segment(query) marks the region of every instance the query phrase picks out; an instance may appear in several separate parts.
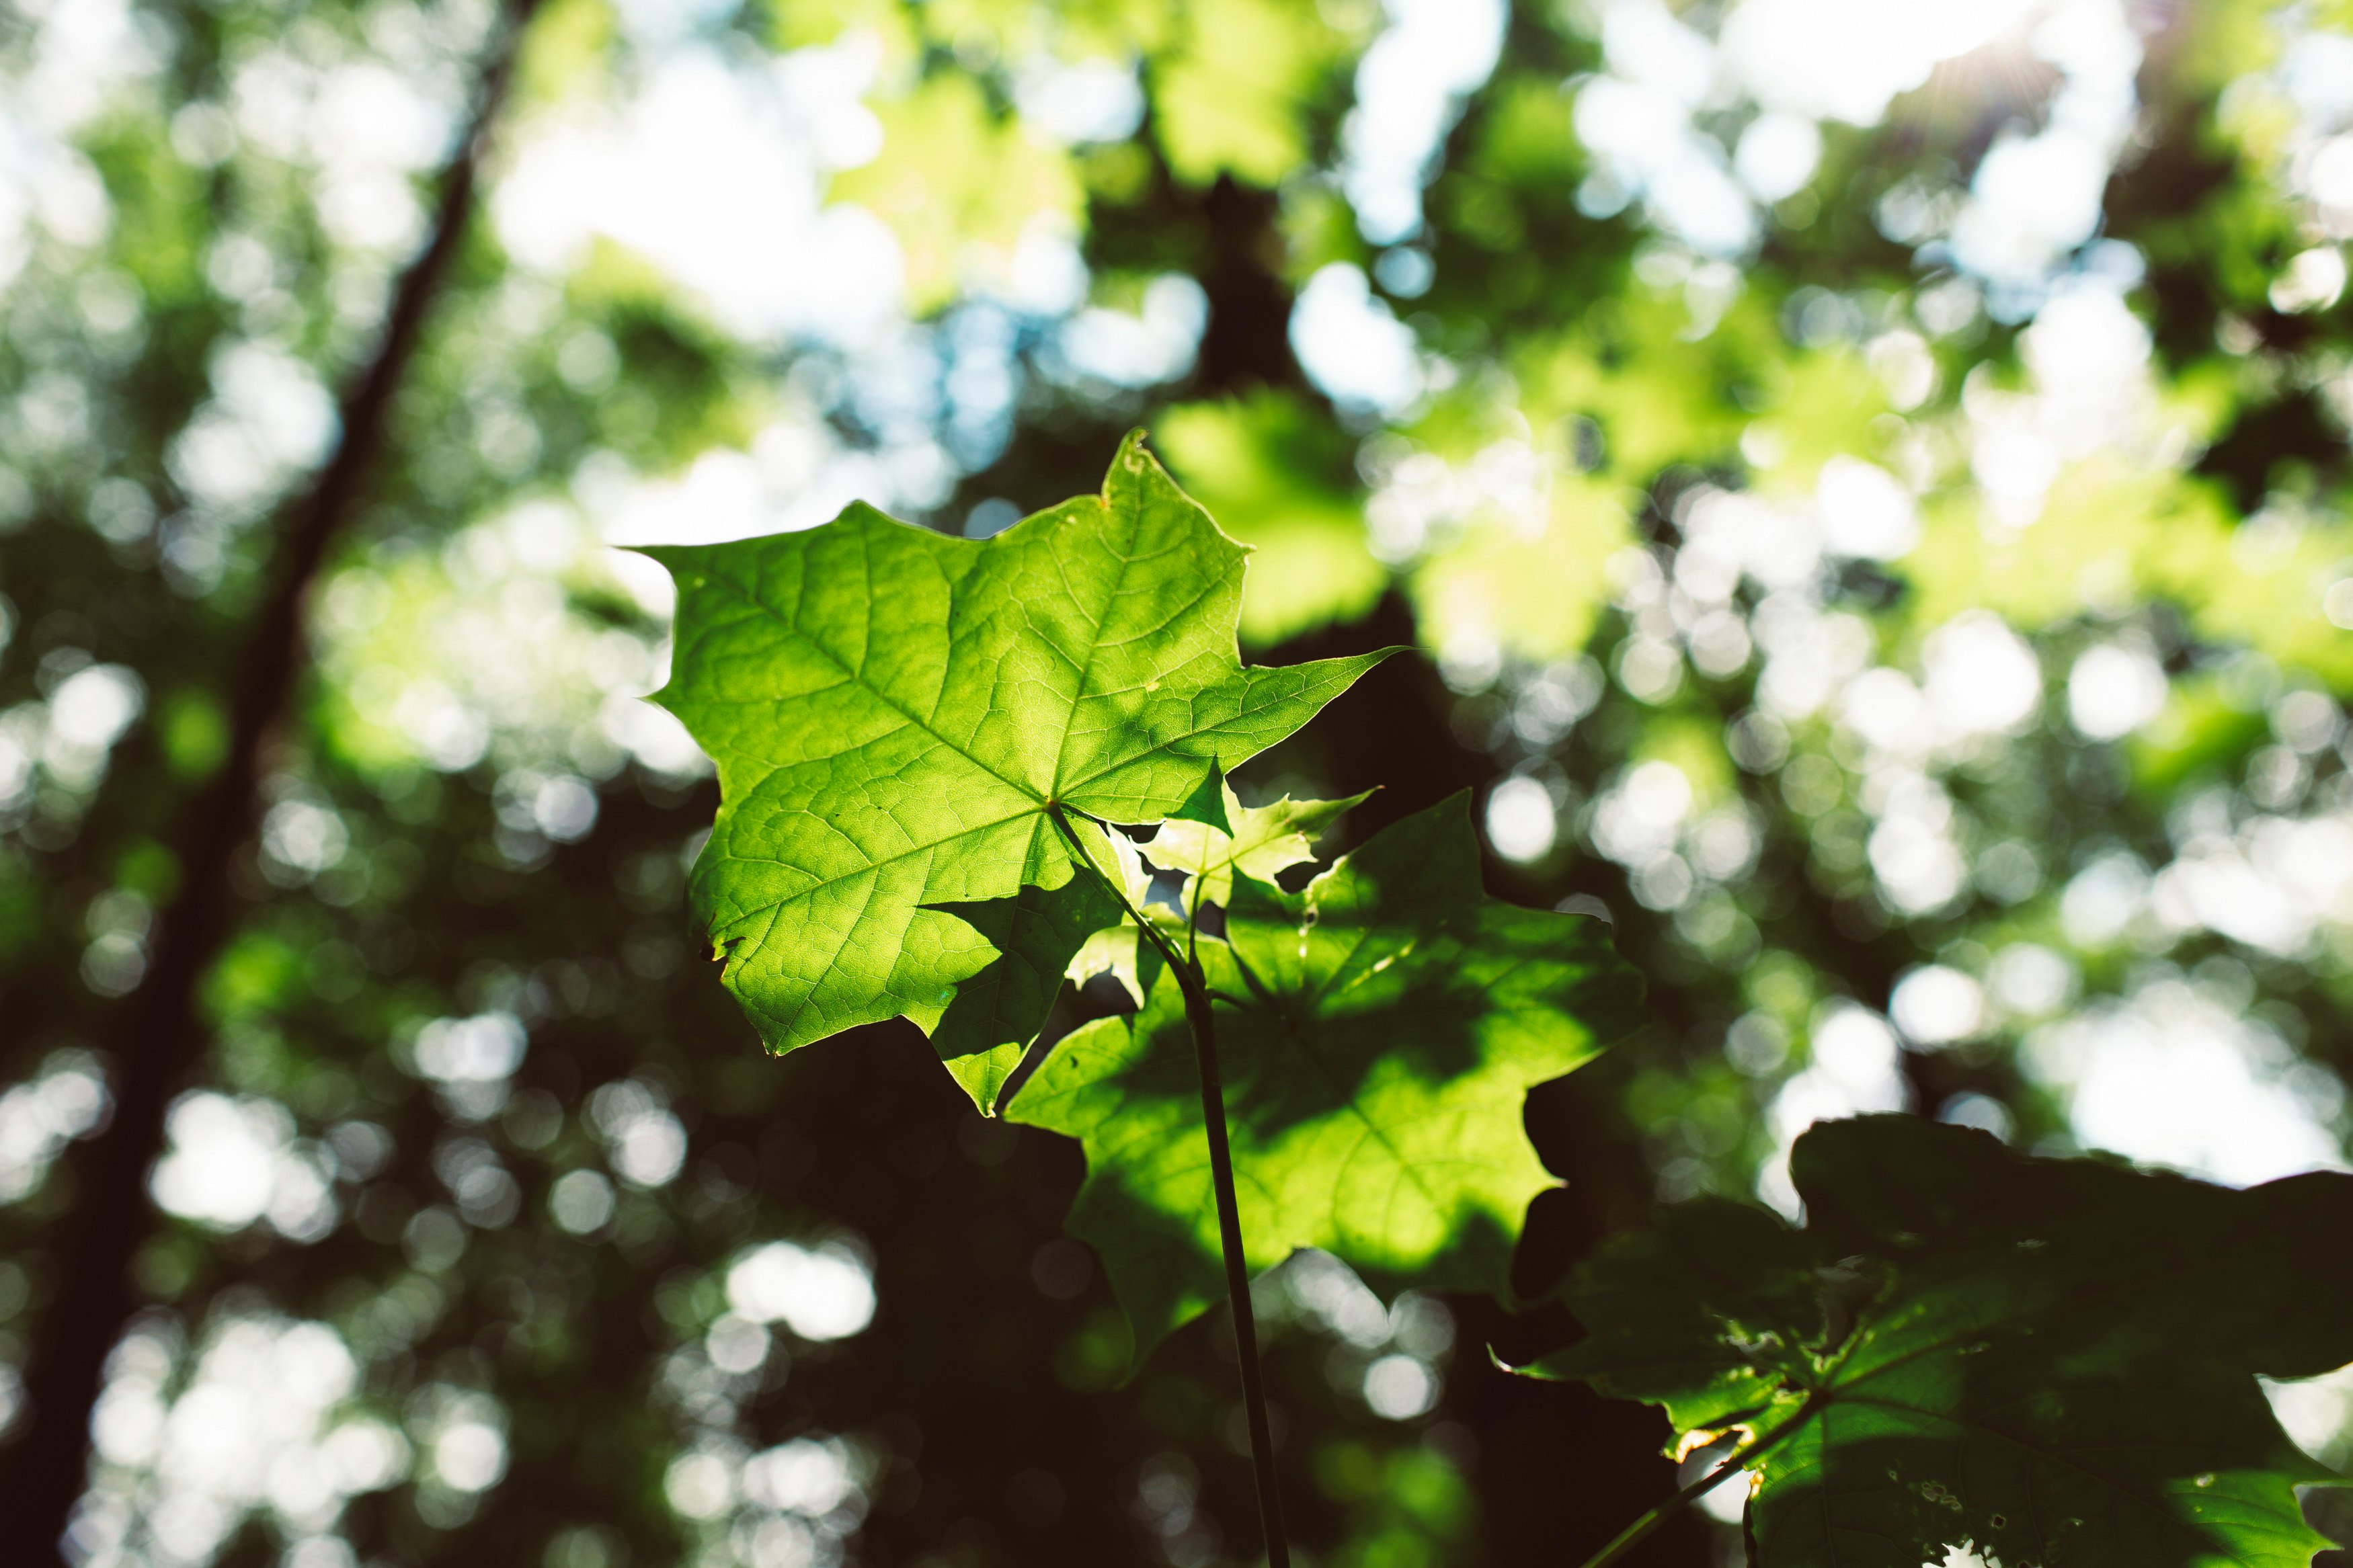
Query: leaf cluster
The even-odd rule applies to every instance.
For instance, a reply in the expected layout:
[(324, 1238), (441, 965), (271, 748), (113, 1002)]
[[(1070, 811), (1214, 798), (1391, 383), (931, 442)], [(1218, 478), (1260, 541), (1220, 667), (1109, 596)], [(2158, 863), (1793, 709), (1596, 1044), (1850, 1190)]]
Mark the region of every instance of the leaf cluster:
[[(1521, 1130), (1526, 1090), (1578, 1067), (1638, 1021), (1640, 986), (1591, 918), (1523, 910), (1482, 895), (1467, 798), (1459, 795), (1390, 826), (1294, 894), (1253, 872), (1295, 852), (1262, 843), (1276, 826), (1334, 803), (1286, 803), (1242, 816), (1233, 838), (1182, 822), (1161, 829), (1178, 842), (1159, 864), (1189, 865), (1186, 899), (1228, 877), (1223, 939), (1198, 937), (1195, 951), (1214, 1005), (1250, 1265), (1269, 1268), (1300, 1247), (1322, 1247), (1384, 1284), (1500, 1292), (1520, 1215), (1551, 1180)], [(1217, 1237), (1193, 1056), (1178, 980), (1163, 964), (1137, 1016), (1100, 1019), (1071, 1034), (1012, 1101), (1008, 1118), (1080, 1138), (1090, 1167), (1066, 1227), (1095, 1247), (1136, 1329), (1139, 1355), (1218, 1297)]]
[[(895, 1015), (915, 1022), (983, 1111), (993, 1110), (1044, 1026), (1065, 975), (1115, 970), (1142, 1011), (1088, 1024), (1061, 1041), (1003, 1109), (1009, 1119), (1079, 1138), (1091, 1167), (1068, 1227), (1095, 1247), (1133, 1326), (1139, 1356), (1219, 1295), (1219, 1236), (1187, 984), (1200, 986), (1227, 1056), (1225, 1103), (1250, 1268), (1319, 1246), (1386, 1283), (1500, 1290), (1521, 1214), (1550, 1179), (1520, 1127), (1527, 1089), (1573, 1069), (1635, 1023), (1640, 984), (1590, 918), (1519, 910), (1484, 896), (1466, 795), (1394, 825), (1294, 894), (1276, 879), (1312, 858), (1312, 839), (1361, 798), (1242, 805), (1225, 773), (1292, 731), (1385, 655), (1245, 669), (1234, 646), (1243, 555), (1130, 437), (1101, 493), (1039, 513), (985, 542), (944, 539), (856, 506), (824, 529), (722, 545), (653, 552), (679, 579), (681, 635), (673, 678), (661, 695), (719, 764), (723, 801), (693, 887), (730, 985), (777, 1051)], [(1174, 907), (1157, 900), (1146, 860), (1181, 883)], [(1158, 824), (1142, 847), (1112, 824)]]
[(1535, 1369), (1664, 1408), (1680, 1454), (1734, 1437), (1755, 1489), (1746, 1518), (1752, 1561), (1768, 1567), (1827, 1563), (1909, 1568), (1958, 1548), (2006, 1564), (2301, 1565), (2329, 1543), (2302, 1519), (2295, 1487), (2341, 1480), (2288, 1443), (2254, 1379), (2316, 1374), (2353, 1359), (2353, 1257), (2326, 1242), (2353, 1226), (2353, 1177), (2319, 1172), (2240, 1192), (2098, 1161), (2021, 1158), (1984, 1132), (1884, 1115), (1819, 1125), (1796, 1142), (1791, 1170), (1809, 1218), (1799, 1230), (1753, 1206), (1706, 1197), (1669, 1211), (1653, 1227), (1617, 1239), (1575, 1273), (1563, 1296), (1588, 1335)]
[[(1297, 728), (1384, 656), (1246, 668), (1235, 650), (1244, 554), (1129, 437), (1103, 488), (977, 543), (925, 533), (856, 506), (825, 529), (657, 554), (682, 590), (676, 675), (662, 695), (718, 763), (724, 800), (693, 887), (731, 985), (779, 1052), (892, 1016), (914, 1022), (981, 1110), (1078, 1140), (1088, 1165), (1065, 1229), (1094, 1248), (1133, 1330), (1134, 1364), (1251, 1272), (1319, 1247), (1377, 1286), (1503, 1294), (1520, 1217), (1551, 1180), (1522, 1127), (1528, 1090), (1577, 1068), (1640, 1020), (1641, 986), (1597, 921), (1487, 897), (1466, 793), (1405, 817), (1295, 888), (1318, 837), (1363, 797), (1245, 805), (1226, 773)], [(1749, 1558), (1759, 1565), (1914, 1564), (1973, 1552), (1987, 1564), (2301, 1564), (2324, 1542), (2300, 1516), (2295, 1488), (2332, 1479), (2281, 1434), (2253, 1378), (2316, 1374), (2353, 1357), (2353, 1253), (2290, 1263), (2277, 1238), (2344, 1235), (2353, 1224), (2353, 1177), (2316, 1173), (2241, 1194), (2097, 1161), (2023, 1159), (1981, 1132), (1880, 1116), (1820, 1125), (1797, 1142), (1791, 1170), (1810, 1222), (1800, 1230), (1754, 1206), (1703, 1198), (1602, 1247), (1563, 1291), (1588, 1336), (1534, 1369), (1665, 1408), (1679, 1456), (1724, 1445), (1750, 1477)], [(1136, 1005), (1039, 1045), (1064, 984), (1109, 971)]]

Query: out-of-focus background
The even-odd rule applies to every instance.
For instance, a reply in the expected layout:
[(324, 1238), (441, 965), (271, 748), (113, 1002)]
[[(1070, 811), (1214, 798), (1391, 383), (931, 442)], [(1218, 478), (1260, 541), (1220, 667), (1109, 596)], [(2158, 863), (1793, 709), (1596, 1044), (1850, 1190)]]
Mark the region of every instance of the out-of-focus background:
[[(2353, 7), (2320, 0), (547, 0), (530, 23), (472, 216), (385, 422), (386, 447), (309, 595), (309, 667), (261, 744), (259, 838), (233, 859), (194, 1054), (122, 1035), (189, 857), (173, 812), (226, 762), (241, 665), (310, 477), (339, 441), (338, 395), (369, 363), (500, 35), (493, 0), (16, 0), (0, 15), (0, 1415), (3, 1468), (59, 1429), (24, 1393), (90, 1247), (125, 1085), (167, 1071), (172, 1099), (66, 1554), (76, 1564), (619, 1568), (1245, 1563), (1256, 1546), (1229, 1333), (1204, 1321), (1119, 1388), (1124, 1334), (1086, 1250), (1056, 1236), (1081, 1167), (1070, 1144), (980, 1120), (903, 1025), (767, 1060), (698, 949), (681, 889), (716, 793), (693, 743), (658, 709), (671, 593), (629, 543), (718, 540), (822, 522), (851, 499), (972, 537), (1095, 485), (1134, 425), (1255, 556), (1242, 631), (1261, 661), (1418, 644), (1236, 782), (1246, 795), (1385, 787), (1327, 846), (1473, 786), (1498, 894), (1604, 914), (1653, 984), (1653, 1026), (1530, 1105), (1530, 1135), (1569, 1186), (1534, 1210), (1518, 1279), (1535, 1296), (1591, 1237), (1703, 1190), (1795, 1207), (1783, 1154), (1814, 1119), (1903, 1107), (2046, 1151), (2104, 1150), (2238, 1184), (2343, 1161), (2353, 970), (2351, 316)], [(1301, 1556), (1333, 1568), (1576, 1561), (1675, 1483), (1652, 1415), (1495, 1371), (1486, 1347), (1557, 1343), (1566, 1320), (1460, 1299), (1382, 1301), (1330, 1258), (1303, 1254), (1260, 1286)], [(2273, 1391), (2296, 1439), (2337, 1463), (2353, 1443), (2353, 1380)], [(1645, 1549), (1657, 1564), (1737, 1560), (1737, 1530), (1696, 1515)]]

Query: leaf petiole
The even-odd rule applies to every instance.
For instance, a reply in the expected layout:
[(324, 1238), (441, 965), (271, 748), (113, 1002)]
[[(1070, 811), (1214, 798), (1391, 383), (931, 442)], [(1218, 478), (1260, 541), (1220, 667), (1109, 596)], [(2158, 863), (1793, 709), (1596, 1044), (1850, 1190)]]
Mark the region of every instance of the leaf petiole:
[(1190, 896), (1187, 899), (1186, 950), (1187, 961), (1198, 966), (1198, 937), (1199, 910), (1204, 900), (1206, 877), (1197, 876), (1191, 879), (1192, 884), (1187, 890)]
[(1089, 855), (1059, 804), (1050, 804), (1047, 811), (1079, 861), (1109, 887), (1145, 937), (1153, 942), (1177, 979), (1184, 999), (1186, 1018), (1194, 1044), (1229, 1304), (1237, 1342), (1268, 1568), (1290, 1568), (1262, 1370), (1261, 1366), (1216, 1044), (1212, 1001), (1189, 952), (1181, 957), (1166, 937), (1128, 900), (1126, 890)]
[(1733, 1453), (1709, 1472), (1643, 1514), (1582, 1564), (1580, 1568), (1608, 1568), (1679, 1513), (1800, 1427), (1813, 1414), (1818, 1400), (1810, 1397), (1786, 1423)]

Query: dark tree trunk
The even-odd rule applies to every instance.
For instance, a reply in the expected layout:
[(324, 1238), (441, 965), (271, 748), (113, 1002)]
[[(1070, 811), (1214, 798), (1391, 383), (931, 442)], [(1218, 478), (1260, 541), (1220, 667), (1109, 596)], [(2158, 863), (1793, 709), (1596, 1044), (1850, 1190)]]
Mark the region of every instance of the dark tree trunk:
[(385, 441), (390, 411), (470, 220), (483, 148), (506, 92), (520, 36), (536, 0), (512, 0), (481, 70), (473, 120), (441, 175), (435, 226), (427, 243), (402, 277), (374, 356), (343, 397), (339, 442), (305, 497), (286, 514), (268, 593), (236, 667), (227, 756), (217, 772), (182, 804), (168, 840), (180, 872), (180, 890), (163, 913), (145, 983), (115, 1008), (101, 1039), (113, 1078), (114, 1114), (103, 1131), (69, 1152), (60, 1175), (72, 1197), (49, 1231), (59, 1287), (40, 1318), (26, 1374), (26, 1414), (16, 1428), (0, 1482), (0, 1561), (28, 1565), (58, 1562), (60, 1542), (86, 1481), (90, 1424), (107, 1358), (139, 1301), (131, 1276), (132, 1262), (156, 1226), (145, 1180), (164, 1144), (166, 1107), (196, 1071), (206, 1045), (197, 990), (237, 921), (231, 864), (253, 835), (259, 759), (267, 735), (281, 718), (303, 666), (305, 601), (322, 562), (353, 514)]
[(1195, 391), (1205, 395), (1230, 395), (1265, 385), (1308, 391), (1289, 343), (1288, 330), (1293, 298), (1282, 274), (1283, 241), (1277, 225), (1280, 202), (1274, 193), (1243, 185), (1226, 174), (1199, 200), (1209, 251), (1200, 281), (1208, 297), (1208, 317), (1199, 350)]

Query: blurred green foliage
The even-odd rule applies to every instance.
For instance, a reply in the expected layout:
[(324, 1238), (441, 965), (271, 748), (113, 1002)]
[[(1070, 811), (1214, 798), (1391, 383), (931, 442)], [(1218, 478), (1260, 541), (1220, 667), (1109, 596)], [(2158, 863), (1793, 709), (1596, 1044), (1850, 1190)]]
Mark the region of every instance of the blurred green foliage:
[[(1092, 485), (1135, 425), (1256, 555), (1242, 626), (1267, 664), (1418, 643), (1235, 783), (1243, 803), (1381, 788), (1326, 848), (1475, 786), (1494, 895), (1612, 916), (1619, 948), (1653, 978), (1649, 1031), (1527, 1104), (1546, 1169), (1513, 1280), (1533, 1300), (1599, 1237), (1700, 1192), (1790, 1200), (1785, 1151), (1812, 1118), (1906, 1107), (2057, 1152), (2093, 1144), (2241, 1182), (2342, 1156), (2353, 971), (2348, 387), (2345, 6), (2048, 7), (1846, 120), (1771, 97), (1730, 7), (1520, 6), (1433, 113), (1383, 94), (1403, 58), (1457, 69), (1403, 7), (1159, 0), (659, 7), (554, 0), (536, 18), (479, 219), (396, 411), (364, 510), (312, 595), (307, 688), (267, 741), (262, 837), (237, 863), (237, 930), (204, 993), (216, 1035), (174, 1126), (78, 1548), (87, 1562), (638, 1563), (1238, 1562), (1251, 1533), (1227, 1340), (1205, 1321), (1119, 1389), (1131, 1349), (1093, 1258), (1058, 1237), (1082, 1168), (1068, 1142), (988, 1123), (905, 1029), (768, 1060), (694, 948), (682, 889), (716, 799), (701, 757), (653, 711), (671, 602), (610, 543), (711, 540), (822, 521), (853, 496), (974, 536)], [(89, 1051), (142, 968), (174, 878), (173, 805), (219, 763), (236, 667), (286, 503), (333, 437), (331, 393), (364, 364), (488, 33), (481, 1), (51, 3), (0, 17), (0, 1365), (21, 1366), (76, 1248), (74, 1161), (127, 1062)], [(1533, 1357), (1573, 1331), (1470, 1296), (1387, 1304), (1311, 1253), (1261, 1282), (1298, 1540), (1326, 1563), (1513, 1563), (1590, 1550), (1675, 1482), (1651, 1414), (1493, 1372), (1482, 1346)], [(2003, 162), (2046, 132), (2087, 127), (2096, 221), (2018, 264), (1984, 260)], [(174, 1459), (221, 1389), (290, 1412), (284, 1447), (342, 1456), (299, 1486), (268, 1445)], [(756, 1257), (794, 1279), (871, 1275), (876, 1315), (856, 1333), (731, 1279)], [(1749, 226), (1704, 234), (1645, 157), (1683, 148)], [(1772, 110), (1812, 127), (1820, 154), (1786, 191), (1739, 151)], [(2341, 1462), (2342, 1399), (2306, 1388), (2296, 1434)], [(1669, 106), (1648, 139), (1611, 138), (1610, 92)], [(1655, 1563), (1706, 1561), (1721, 1543), (1691, 1521), (1646, 1547)], [(1108, 979), (1061, 998), (1057, 1030), (1127, 1006)]]

